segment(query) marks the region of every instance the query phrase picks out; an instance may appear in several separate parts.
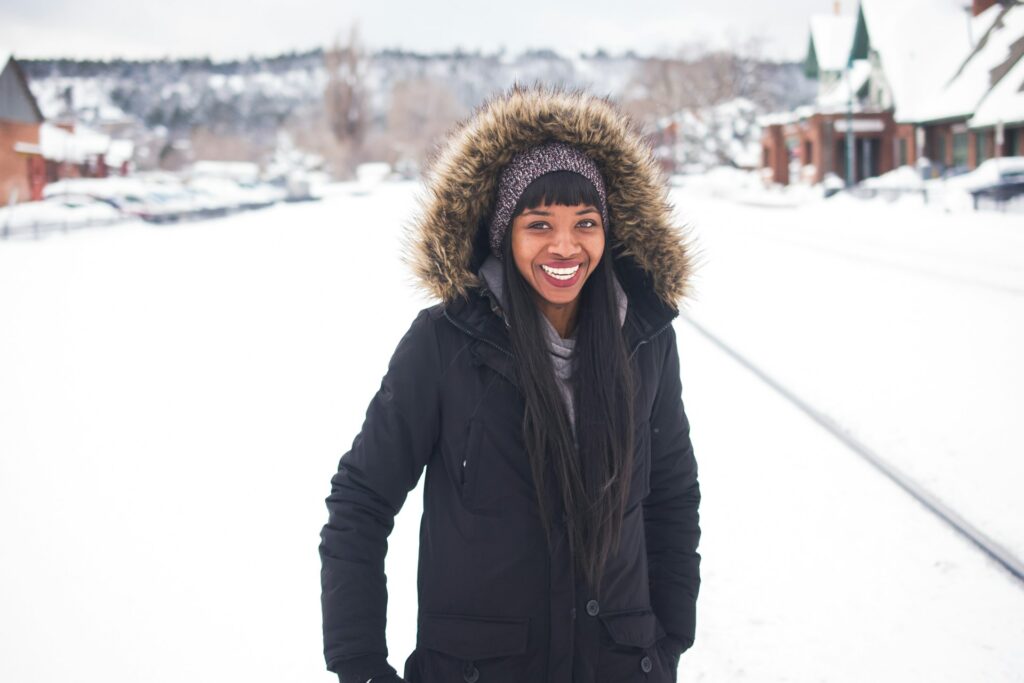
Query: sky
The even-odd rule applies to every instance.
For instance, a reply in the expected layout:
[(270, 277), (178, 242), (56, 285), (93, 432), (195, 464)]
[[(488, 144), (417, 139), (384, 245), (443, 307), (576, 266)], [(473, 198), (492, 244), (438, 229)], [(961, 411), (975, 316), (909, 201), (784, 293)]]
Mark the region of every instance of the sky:
[[(126, 58), (209, 57), (218, 60), (305, 50), (330, 44), (338, 35), (345, 39), (354, 23), (369, 49), (396, 48), (419, 52), (462, 50), (492, 53), (503, 48), (512, 55), (531, 48), (548, 48), (568, 56), (603, 48), (614, 55), (631, 49), (642, 55), (675, 53), (682, 45), (741, 46), (754, 37), (765, 40), (759, 55), (775, 59), (802, 59), (806, 50), (809, 15), (834, 11), (835, 0), (677, 0), (673, 2), (650, 0), (566, 0), (556, 4), (545, 0), (518, 0), (513, 3), (486, 3), (464, 0), (445, 0), (441, 2), (348, 2), (336, 0), (298, 0), (288, 3), (259, 0), (135, 0), (130, 3), (101, 0), (0, 0), (0, 52), (9, 51), (20, 57)], [(843, 13), (855, 12), (854, 0), (841, 1)]]

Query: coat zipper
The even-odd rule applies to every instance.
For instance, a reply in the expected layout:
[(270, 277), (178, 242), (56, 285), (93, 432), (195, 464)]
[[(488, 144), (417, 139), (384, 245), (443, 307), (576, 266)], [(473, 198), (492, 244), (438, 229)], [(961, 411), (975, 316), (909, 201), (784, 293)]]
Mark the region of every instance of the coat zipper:
[(630, 361), (641, 346), (651, 341), (671, 326), (673, 321), (669, 320), (668, 322), (645, 338), (639, 341), (633, 349), (629, 356)]

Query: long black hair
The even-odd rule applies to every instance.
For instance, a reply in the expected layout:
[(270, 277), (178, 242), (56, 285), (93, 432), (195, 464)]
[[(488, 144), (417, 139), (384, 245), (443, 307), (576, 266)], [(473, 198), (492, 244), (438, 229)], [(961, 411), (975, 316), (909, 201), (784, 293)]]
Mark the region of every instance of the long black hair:
[[(512, 225), (505, 232), (502, 248), (505, 291), (508, 295), (509, 330), (518, 379), (525, 398), (523, 432), (539, 501), (539, 512), (549, 546), (551, 542), (551, 514), (544, 495), (546, 470), (551, 465), (561, 494), (570, 549), (585, 580), (595, 591), (601, 581), (606, 560), (617, 551), (634, 460), (634, 381), (621, 328), (615, 288), (610, 229), (606, 228), (606, 245), (599, 263), (582, 288), (577, 316), (571, 384), (575, 414), (576, 447), (568, 411), (557, 383), (539, 309), (530, 286), (515, 265), (511, 248)], [(600, 206), (597, 191), (588, 180), (571, 171), (557, 171), (540, 176), (524, 190), (512, 214), (513, 219), (525, 210), (543, 204)]]

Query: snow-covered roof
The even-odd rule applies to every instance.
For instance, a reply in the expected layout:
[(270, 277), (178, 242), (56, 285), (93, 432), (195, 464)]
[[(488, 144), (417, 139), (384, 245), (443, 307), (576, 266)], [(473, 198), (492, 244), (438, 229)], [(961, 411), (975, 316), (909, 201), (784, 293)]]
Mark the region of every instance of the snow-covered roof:
[(110, 145), (110, 136), (77, 124), (73, 133), (50, 123), (41, 123), (39, 130), (39, 146), (43, 157), (50, 160), (77, 163), (82, 163), (95, 156), (106, 153)]
[[(861, 0), (860, 12), (871, 48), (878, 53), (881, 69), (892, 94), (895, 120), (902, 122), (912, 122), (919, 119), (922, 109), (951, 78), (972, 49), (971, 37), (981, 35), (994, 18), (992, 8), (976, 18), (971, 17), (962, 0)], [(860, 44), (855, 35), (854, 51)]]
[(970, 54), (950, 81), (920, 110), (919, 117), (921, 121), (932, 121), (955, 118), (967, 118), (974, 112), (993, 85), (991, 74), (995, 68), (1008, 62), (1013, 57), (1010, 45), (1024, 38), (1024, 6), (1016, 5), (1005, 9), (997, 5), (985, 10), (986, 19), (993, 11), (996, 18), (987, 32), (982, 35), (974, 51)]
[(235, 161), (220, 161), (202, 160), (194, 162), (191, 168), (191, 173), (193, 177), (203, 176), (230, 179), (242, 182), (249, 182), (257, 180), (260, 172), (258, 163)]
[(106, 153), (105, 160), (109, 166), (120, 167), (123, 163), (132, 159), (134, 152), (134, 143), (129, 140), (122, 140), (112, 140)]
[(851, 90), (853, 94), (854, 107), (859, 109), (857, 93), (863, 89), (871, 74), (871, 66), (867, 59), (858, 59), (853, 62), (849, 71), (843, 73), (839, 80), (828, 90), (819, 95), (816, 99), (817, 108), (822, 111), (829, 111), (839, 108), (846, 109)]
[(1024, 123), (1024, 58), (1020, 58), (1010, 70), (988, 93), (977, 108), (974, 115), (969, 121), (969, 125), (973, 128), (978, 128), (994, 126), (1001, 122), (1005, 124), (1018, 123)]
[(856, 17), (831, 14), (812, 16), (810, 20), (811, 39), (819, 71), (842, 71), (846, 66), (851, 49), (856, 23)]
[(3, 50), (5, 49), (0, 49), (0, 74), (7, 65), (8, 61), (12, 58), (13, 54), (9, 51)]

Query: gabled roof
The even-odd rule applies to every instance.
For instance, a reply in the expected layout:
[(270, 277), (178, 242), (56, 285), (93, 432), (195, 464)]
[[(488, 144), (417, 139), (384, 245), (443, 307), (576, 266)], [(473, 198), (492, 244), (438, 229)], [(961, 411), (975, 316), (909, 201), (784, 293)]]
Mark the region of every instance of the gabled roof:
[(818, 110), (824, 113), (840, 110), (845, 111), (852, 92), (853, 105), (856, 111), (861, 108), (860, 100), (865, 96), (866, 87), (871, 74), (871, 67), (867, 60), (860, 59), (853, 62), (849, 71), (844, 71), (840, 77), (830, 89), (817, 96), (815, 103)]
[(1018, 57), (1017, 61), (990, 91), (986, 95), (975, 111), (974, 115), (969, 121), (970, 128), (978, 128), (994, 126), (1001, 122), (1005, 124), (1017, 124), (1024, 123), (1024, 58)]
[[(11, 52), (0, 49), (0, 79), (12, 79), (14, 83), (13, 90), (16, 93), (21, 90), (21, 100), (16, 98), (13, 104), (13, 113), (7, 112), (14, 120), (38, 123), (44, 120), (43, 115), (34, 96), (29, 88), (27, 80), (24, 73)], [(7, 90), (9, 95), (12, 91)], [(4, 108), (0, 107), (0, 112)]]
[(1005, 8), (995, 5), (985, 12), (995, 12), (995, 19), (949, 81), (918, 114), (921, 122), (957, 119), (965, 119), (971, 116), (989, 91), (1001, 81), (1020, 58), (1024, 45), (1024, 6), (1016, 5)]
[(867, 58), (871, 51), (877, 52), (882, 75), (892, 94), (895, 120), (902, 122), (917, 121), (925, 108), (948, 81), (972, 50), (971, 37), (982, 35), (995, 16), (990, 10), (972, 19), (962, 0), (861, 0), (852, 50), (852, 58)]
[(810, 39), (805, 67), (808, 76), (815, 79), (820, 72), (841, 71), (847, 66), (856, 24), (856, 16), (831, 15), (813, 15), (810, 20)]

